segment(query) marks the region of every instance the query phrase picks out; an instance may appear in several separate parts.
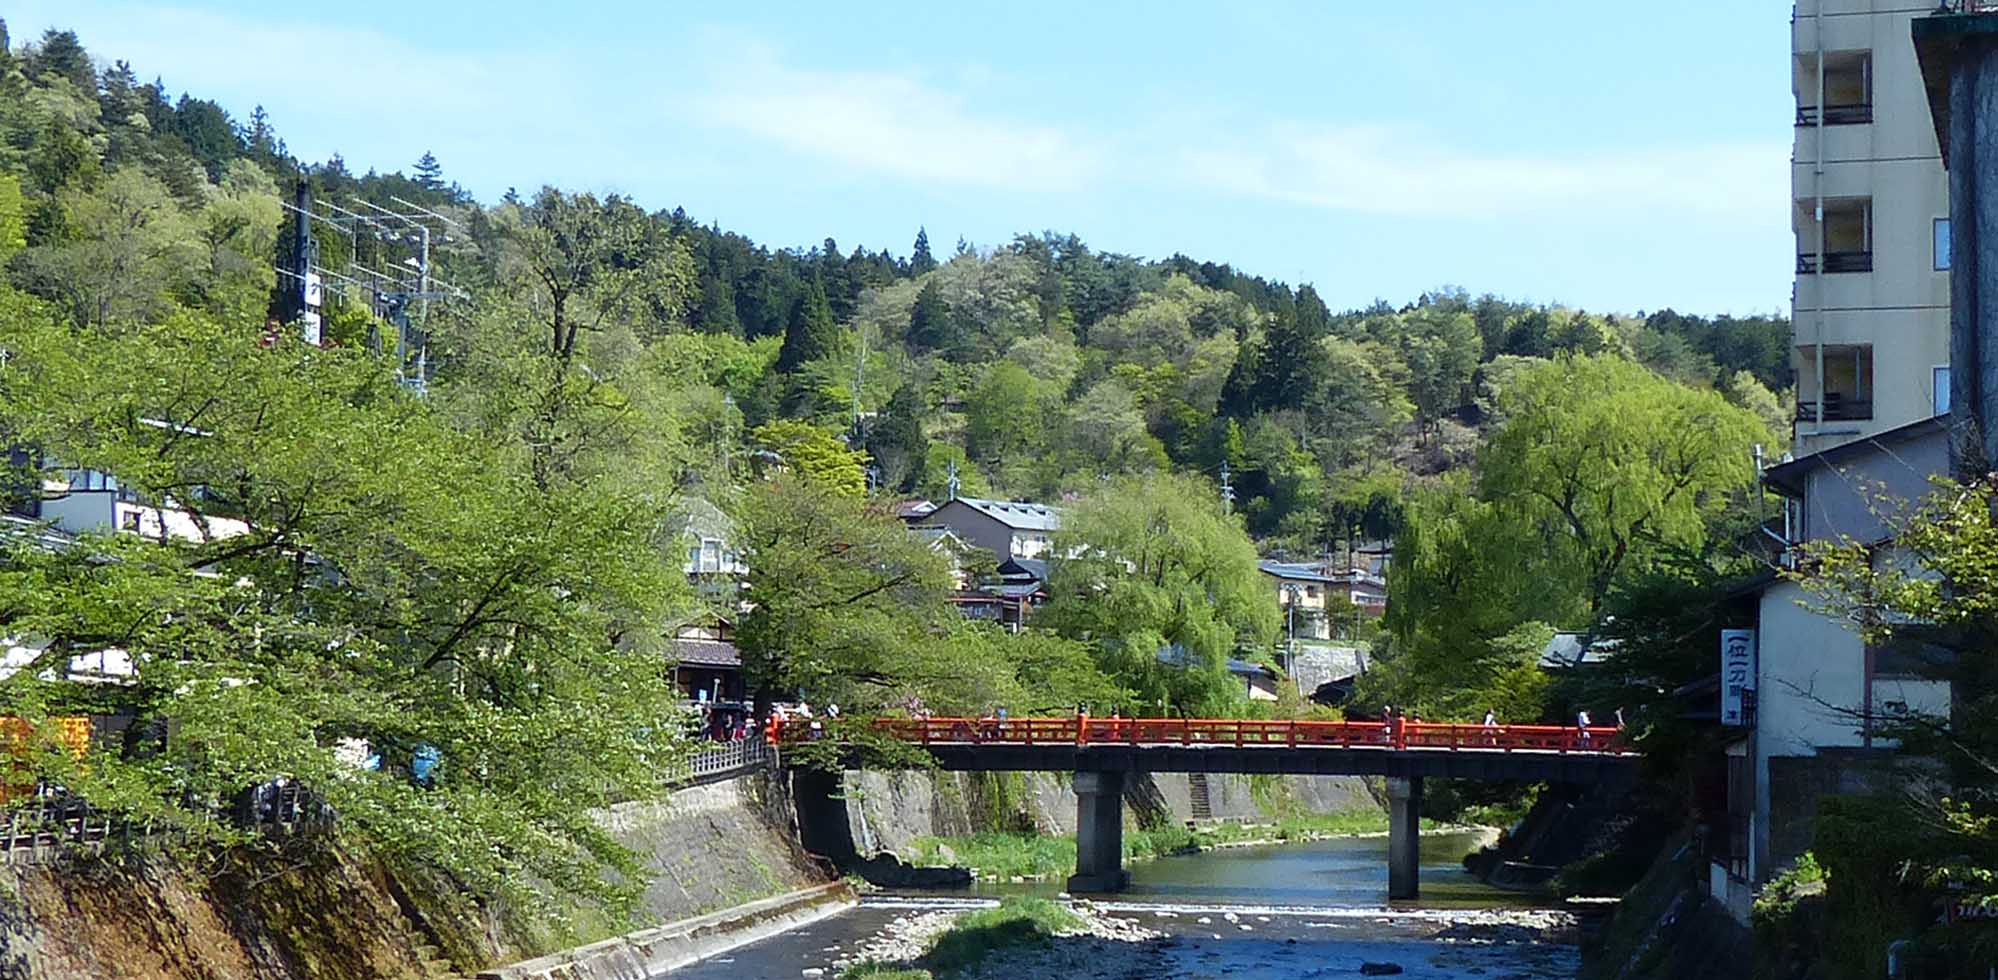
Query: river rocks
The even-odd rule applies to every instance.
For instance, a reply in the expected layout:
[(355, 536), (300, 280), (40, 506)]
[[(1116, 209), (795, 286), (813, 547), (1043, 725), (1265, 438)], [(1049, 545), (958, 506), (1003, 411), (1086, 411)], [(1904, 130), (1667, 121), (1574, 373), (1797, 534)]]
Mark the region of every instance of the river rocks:
[(1395, 963), (1383, 962), (1365, 962), (1361, 966), (1359, 971), (1361, 975), (1376, 976), (1401, 974), (1405, 972), (1403, 967)]
[[(1019, 980), (1023, 977), (1088, 977), (1112, 980), (1145, 980), (1158, 976), (1155, 950), (1149, 944), (1165, 935), (1129, 919), (1108, 915), (1086, 903), (1076, 903), (1070, 910), (1083, 922), (1080, 929), (1062, 933), (1061, 943), (1010, 947), (993, 954), (972, 973), (960, 975), (966, 980)], [(939, 911), (901, 916), (834, 963), (836, 971), (866, 960), (895, 964), (915, 962), (961, 913), (956, 911)]]

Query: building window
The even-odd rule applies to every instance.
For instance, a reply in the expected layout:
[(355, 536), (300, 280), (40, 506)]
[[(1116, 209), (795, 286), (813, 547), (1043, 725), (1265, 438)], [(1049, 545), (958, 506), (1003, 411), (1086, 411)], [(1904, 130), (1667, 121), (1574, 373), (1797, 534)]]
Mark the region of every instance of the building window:
[(1798, 97), (1797, 126), (1866, 124), (1872, 122), (1871, 87), (1871, 51), (1826, 52), (1823, 57), (1823, 109), (1816, 104), (1819, 93), (1817, 57), (1815, 53), (1799, 57), (1797, 76)]
[(1951, 241), (1950, 218), (1934, 218), (1933, 227), (1933, 268), (1937, 271), (1945, 271), (1951, 268)]
[(1951, 380), (1950, 367), (1946, 365), (1932, 367), (1932, 385), (1933, 415), (1940, 416), (1949, 414), (1951, 402)]
[(1803, 351), (1807, 374), (1804, 395), (1813, 387), (1822, 392), (1821, 400), (1800, 400), (1798, 404), (1798, 420), (1805, 423), (1836, 421), (1867, 420), (1873, 418), (1871, 394), (1874, 373), (1870, 345), (1827, 345), (1822, 354), (1823, 376), (1817, 385), (1810, 385), (1809, 372), (1815, 371), (1818, 356), (1816, 350), (1806, 347)]
[[(1797, 274), (1817, 274), (1860, 273), (1872, 271), (1870, 198), (1824, 200), (1821, 218), (1813, 201), (1799, 201), (1799, 252)], [(1817, 254), (1821, 243), (1824, 255)]]

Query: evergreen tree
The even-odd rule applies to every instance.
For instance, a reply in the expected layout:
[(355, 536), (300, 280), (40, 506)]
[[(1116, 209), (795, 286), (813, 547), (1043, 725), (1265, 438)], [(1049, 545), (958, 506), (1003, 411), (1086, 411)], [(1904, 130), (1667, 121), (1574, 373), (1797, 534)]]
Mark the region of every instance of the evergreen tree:
[(867, 447), (881, 471), (883, 485), (909, 491), (920, 476), (929, 443), (923, 428), (923, 419), (929, 411), (921, 391), (913, 382), (907, 382), (894, 392), (868, 438)]
[(695, 326), (704, 333), (737, 336), (741, 334), (741, 325), (737, 315), (735, 296), (726, 277), (711, 273), (703, 277), (701, 284), (701, 300), (695, 315)]
[(831, 354), (837, 348), (837, 326), (821, 283), (813, 278), (793, 303), (776, 365), (779, 372), (792, 372), (809, 362)]
[(937, 268), (937, 262), (932, 253), (925, 228), (919, 227), (909, 264), (909, 272), (911, 276), (921, 276)]
[(945, 301), (936, 282), (932, 280), (925, 283), (912, 306), (907, 336), (908, 343), (919, 350), (943, 352), (947, 356), (960, 351), (965, 345), (964, 327)]
[(436, 192), (444, 189), (441, 166), (433, 153), (426, 151), (414, 166), (416, 180), (428, 191)]
[(1330, 335), (1332, 331), (1332, 319), (1330, 311), (1311, 285), (1304, 285), (1298, 291), (1295, 304), (1298, 327), (1305, 336), (1316, 339)]
[(1262, 347), (1257, 353), (1253, 371), (1251, 397), (1257, 407), (1264, 410), (1307, 410), (1321, 390), (1327, 375), (1327, 354), (1303, 316), (1294, 308), (1280, 309), (1267, 330)]
[(32, 77), (56, 76), (69, 79), (81, 92), (95, 96), (96, 78), (87, 53), (74, 32), (49, 29), (44, 34), (38, 47), (32, 50), (26, 71)]

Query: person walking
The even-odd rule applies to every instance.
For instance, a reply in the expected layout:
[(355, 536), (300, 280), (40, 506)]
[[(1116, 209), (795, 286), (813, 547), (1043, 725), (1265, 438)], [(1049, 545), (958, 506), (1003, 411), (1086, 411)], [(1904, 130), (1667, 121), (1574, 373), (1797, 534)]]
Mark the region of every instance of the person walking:
[(1487, 745), (1491, 747), (1497, 747), (1498, 724), (1495, 707), (1489, 707), (1484, 717), (1483, 728)]
[(1591, 736), (1589, 729), (1591, 722), (1590, 715), (1586, 708), (1579, 708), (1577, 712), (1577, 726), (1581, 744), (1586, 747), (1591, 743)]

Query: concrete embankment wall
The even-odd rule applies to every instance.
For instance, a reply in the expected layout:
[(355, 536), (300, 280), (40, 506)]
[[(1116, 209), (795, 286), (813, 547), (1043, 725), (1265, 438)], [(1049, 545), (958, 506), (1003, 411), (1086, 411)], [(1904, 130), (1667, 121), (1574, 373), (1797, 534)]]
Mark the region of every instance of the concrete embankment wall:
[(1720, 904), (1704, 896), (1698, 879), (1706, 861), (1683, 837), (1671, 841), (1640, 882), (1625, 894), (1608, 919), (1583, 949), (1582, 980), (1749, 980), (1756, 952), (1751, 931), (1728, 915)]
[[(378, 860), (325, 846), (284, 854), (191, 864), (157, 854), (120, 860), (81, 860), (59, 865), (0, 865), (0, 978), (34, 980), (104, 977), (180, 980), (247, 977), (306, 980), (436, 976), (470, 972), (604, 936), (615, 929), (582, 916), (581, 935), (556, 933), (534, 917), (503, 914), (458, 892), (450, 883), (391, 874)], [(601, 816), (618, 840), (638, 851), (653, 874), (639, 912), (641, 926), (654, 927), (745, 902), (826, 883), (827, 875), (797, 845), (783, 780), (759, 774), (680, 791), (667, 802), (618, 806)]]
[[(995, 774), (910, 771), (859, 771), (844, 773), (845, 810), (853, 843), (861, 853), (898, 852), (922, 836), (958, 836), (993, 830), (1028, 830), (1046, 833), (1074, 833), (1076, 802), (1066, 774), (1046, 773)], [(1284, 812), (1327, 813), (1382, 807), (1361, 777), (1262, 777), (1210, 774), (1205, 777), (1209, 816), (1217, 819), (1272, 820)], [(1136, 780), (1139, 794), (1163, 806), (1164, 820), (1178, 822), (1195, 818), (1191, 776), (1163, 772)]]

